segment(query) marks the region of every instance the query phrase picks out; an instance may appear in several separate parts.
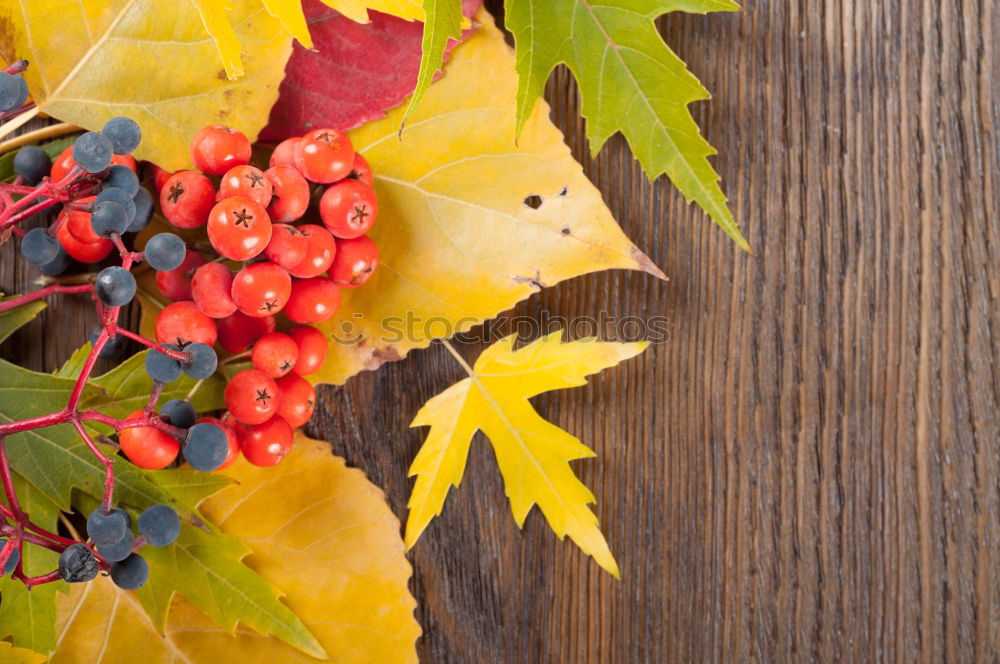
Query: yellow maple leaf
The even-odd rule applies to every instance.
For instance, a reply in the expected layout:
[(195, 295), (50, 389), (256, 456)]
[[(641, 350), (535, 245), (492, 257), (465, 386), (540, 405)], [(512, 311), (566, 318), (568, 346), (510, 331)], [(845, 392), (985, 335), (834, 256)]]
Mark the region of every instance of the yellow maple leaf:
[[(35, 0), (0, 4), (0, 23), (5, 29), (5, 38), (0, 41), (0, 57), (8, 61), (23, 57), (32, 63), (25, 74), (39, 112), (97, 131), (109, 118), (123, 114), (139, 122), (144, 135), (135, 157), (154, 161), (169, 171), (190, 166), (187, 145), (196, 131), (207, 124), (223, 123), (243, 131), (252, 141), (266, 122), (291, 52), (291, 41), (278, 20), (270, 16), (259, 0), (226, 0), (227, 10), (214, 17), (215, 22), (235, 26), (234, 33), (248, 48), (241, 54), (245, 77), (233, 82), (214, 63), (218, 61), (215, 44), (207, 37), (200, 15), (192, 2), (161, 2), (157, 0), (107, 0), (103, 2), (79, 2), (75, 0)], [(226, 57), (239, 60), (239, 47)], [(195, 0), (201, 7), (209, 0)]]
[[(360, 470), (347, 468), (343, 459), (333, 456), (328, 445), (299, 435), (290, 454), (278, 467), (260, 468), (241, 460), (222, 472), (238, 481), (201, 504), (202, 512), (229, 534), (239, 537), (254, 551), (247, 563), (286, 593), (284, 599), (337, 662), (401, 664), (417, 661), (415, 643), (421, 631), (413, 615), (415, 603), (406, 586), (412, 571), (399, 536), (399, 522), (386, 505), (383, 492), (369, 482)], [(135, 663), (152, 664), (182, 661), (197, 664), (302, 664), (320, 661), (274, 638), (262, 636), (240, 625), (234, 637), (213, 623), (184, 598), (176, 597), (171, 606), (164, 635), (160, 636), (133, 593), (121, 590), (104, 576), (86, 584), (76, 584), (58, 601), (58, 645), (50, 664)]]
[(597, 500), (573, 472), (568, 461), (594, 456), (593, 452), (577, 438), (542, 418), (527, 400), (546, 391), (584, 385), (587, 376), (641, 353), (647, 342), (621, 343), (601, 342), (592, 337), (563, 344), (561, 329), (514, 351), (515, 333), (488, 347), (471, 368), (456, 354), (470, 375), (425, 403), (410, 426), (431, 426), (428, 436), (410, 467), (409, 475), (417, 477), (408, 505), (409, 511), (404, 540), (411, 548), (432, 518), (440, 513), (450, 487), (460, 485), (473, 434), (480, 429), (492, 443), (517, 525), (521, 527), (532, 506), (537, 504), (559, 538), (568, 536), (610, 574), (619, 577), (619, 569), (589, 505)]
[(475, 19), (482, 27), (453, 51), (444, 77), (431, 86), (400, 138), (398, 131), (405, 109), (399, 106), (385, 118), (349, 132), (353, 143), (372, 165), (380, 205), (379, 220), (370, 233), (380, 252), (380, 266), (363, 289), (343, 289), (341, 308), (330, 321), (318, 325), (334, 339), (325, 367), (309, 378), (315, 382), (341, 383), (358, 372), (406, 355), (411, 349), (426, 347), (435, 338), (449, 337), (494, 316), (542, 288), (584, 273), (613, 268), (640, 270), (662, 277), (662, 273), (627, 239), (551, 122), (547, 105), (539, 103), (515, 145), (515, 96), (517, 84), (513, 55), (489, 14), (482, 9)]

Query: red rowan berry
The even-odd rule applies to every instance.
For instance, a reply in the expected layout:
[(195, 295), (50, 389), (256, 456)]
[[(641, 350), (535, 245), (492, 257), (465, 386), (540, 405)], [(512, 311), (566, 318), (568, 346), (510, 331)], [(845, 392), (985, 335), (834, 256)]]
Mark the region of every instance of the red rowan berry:
[(244, 134), (229, 127), (221, 125), (212, 125), (205, 127), (197, 132), (191, 142), (190, 148), (191, 156), (196, 166), (203, 172), (210, 175), (222, 175), (235, 166), (244, 165), (249, 163), (252, 151), (250, 142)]
[(227, 409), (241, 422), (248, 425), (261, 424), (269, 419), (276, 413), (279, 406), (279, 399), (277, 387), (275, 381), (264, 372), (254, 369), (247, 369), (237, 373), (231, 378), (224, 391), (224, 399)]

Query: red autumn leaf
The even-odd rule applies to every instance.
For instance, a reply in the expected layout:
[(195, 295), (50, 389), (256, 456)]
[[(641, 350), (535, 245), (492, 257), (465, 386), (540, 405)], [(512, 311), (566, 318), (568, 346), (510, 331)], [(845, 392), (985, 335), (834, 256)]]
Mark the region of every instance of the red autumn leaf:
[[(301, 135), (314, 128), (328, 126), (346, 130), (383, 117), (385, 111), (401, 104), (414, 90), (420, 65), (423, 24), (372, 11), (368, 25), (355, 23), (317, 0), (304, 0), (303, 7), (316, 50), (310, 51), (296, 43), (287, 65), (278, 100), (272, 109), (269, 122), (260, 135), (260, 141), (277, 142), (291, 136)], [(471, 19), (483, 0), (462, 0), (463, 14)], [(471, 33), (471, 29), (463, 32), (463, 39)]]

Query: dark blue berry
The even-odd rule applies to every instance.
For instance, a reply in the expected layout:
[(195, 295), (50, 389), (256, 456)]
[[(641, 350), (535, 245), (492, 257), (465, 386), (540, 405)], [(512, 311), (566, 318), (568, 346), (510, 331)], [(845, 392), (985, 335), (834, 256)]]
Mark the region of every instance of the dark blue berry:
[[(172, 382), (180, 376), (182, 371), (180, 363), (175, 359), (165, 355), (156, 349), (150, 349), (147, 353), (145, 361), (145, 365), (147, 373), (153, 380), (166, 383)], [(165, 346), (176, 351), (176, 346), (170, 345)]]
[(46, 276), (58, 276), (65, 272), (69, 266), (72, 259), (66, 251), (59, 245), (57, 251), (57, 256), (48, 262), (37, 266), (39, 271)]
[(186, 246), (183, 240), (176, 234), (165, 232), (153, 236), (146, 244), (144, 250), (144, 257), (149, 266), (158, 271), (170, 271), (180, 266), (186, 255)]
[(185, 439), (183, 450), (185, 459), (194, 469), (202, 471), (211, 471), (217, 469), (225, 460), (228, 454), (228, 440), (223, 430), (219, 427), (209, 422), (196, 423), (190, 428)]
[(91, 219), (91, 226), (95, 233), (105, 238), (109, 238), (116, 234), (121, 235), (126, 231), (130, 223), (130, 219), (127, 215), (126, 209), (117, 202), (107, 200), (94, 204)]
[(120, 542), (128, 531), (128, 521), (124, 510), (117, 508), (106, 513), (98, 507), (88, 516), (86, 528), (89, 537), (97, 546), (111, 546)]
[(41, 181), (43, 177), (50, 173), (52, 164), (51, 159), (45, 151), (35, 146), (27, 146), (22, 148), (16, 153), (13, 164), (14, 171), (24, 179), (29, 185), (34, 185)]
[(135, 203), (131, 194), (124, 190), (115, 187), (111, 187), (105, 189), (98, 194), (94, 202), (94, 206), (106, 201), (112, 201), (117, 203), (123, 207), (130, 222), (135, 214)]
[(196, 380), (206, 379), (216, 372), (218, 361), (217, 355), (211, 346), (201, 343), (193, 343), (185, 347), (185, 351), (190, 354), (190, 359), (186, 362), (182, 362), (182, 369), (188, 376)]
[(121, 189), (133, 197), (139, 188), (139, 182), (135, 173), (129, 167), (119, 164), (113, 164), (108, 168), (108, 173), (104, 181), (104, 188), (116, 188)]
[(58, 256), (60, 245), (57, 239), (52, 237), (44, 228), (33, 228), (26, 233), (21, 241), (21, 251), (27, 260), (37, 265), (42, 265), (51, 261)]
[(152, 546), (167, 546), (176, 540), (180, 532), (180, 521), (176, 512), (167, 505), (157, 504), (146, 509), (140, 516), (138, 522), (138, 529), (140, 534), (144, 535)]
[(76, 163), (85, 170), (91, 173), (98, 173), (107, 169), (110, 164), (113, 153), (113, 147), (111, 141), (98, 132), (87, 132), (79, 137), (74, 144), (73, 157)]
[(144, 558), (138, 554), (133, 553), (122, 561), (114, 562), (110, 567), (110, 574), (113, 581), (118, 587), (127, 590), (135, 590), (141, 587), (147, 581), (149, 574), (149, 568), (148, 564)]
[(23, 77), (19, 74), (10, 74), (0, 71), (0, 111), (6, 111), (18, 108), (27, 100), (27, 87)]
[(139, 187), (133, 199), (133, 203), (135, 207), (135, 213), (128, 229), (129, 232), (136, 232), (140, 231), (148, 225), (151, 217), (154, 205), (153, 198), (149, 191), (144, 187)]
[(129, 303), (133, 298), (136, 292), (137, 286), (134, 276), (127, 270), (119, 266), (112, 266), (103, 269), (99, 272), (95, 282), (95, 292), (99, 299), (106, 305), (114, 307), (122, 306)]
[(96, 547), (99, 554), (109, 562), (113, 562), (123, 560), (131, 554), (134, 544), (134, 537), (131, 531), (127, 530), (123, 536), (119, 541), (107, 546), (97, 545)]
[(72, 583), (90, 581), (97, 576), (99, 569), (98, 562), (90, 549), (82, 543), (75, 543), (66, 548), (59, 557), (58, 570), (62, 579), (67, 582)]
[(160, 415), (168, 419), (169, 423), (173, 426), (185, 429), (190, 428), (195, 422), (197, 415), (195, 408), (187, 401), (180, 399), (173, 399), (166, 402), (161, 409)]
[(110, 119), (103, 127), (102, 134), (111, 141), (115, 154), (123, 155), (131, 153), (139, 145), (141, 138), (141, 131), (138, 124), (130, 118), (121, 116)]

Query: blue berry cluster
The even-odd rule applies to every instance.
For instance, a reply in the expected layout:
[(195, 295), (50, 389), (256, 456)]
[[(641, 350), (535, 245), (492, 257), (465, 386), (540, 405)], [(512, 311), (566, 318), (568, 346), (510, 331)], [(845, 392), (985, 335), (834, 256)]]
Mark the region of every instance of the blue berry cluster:
[[(175, 541), (180, 532), (180, 521), (178, 515), (171, 507), (164, 505), (154, 505), (143, 511), (138, 520), (139, 538), (133, 535), (131, 518), (125, 510), (117, 508), (107, 511), (98, 508), (89, 515), (87, 522), (87, 533), (101, 557), (110, 563), (110, 575), (115, 584), (126, 590), (136, 590), (148, 580), (149, 567), (145, 559), (136, 550), (147, 544), (159, 547), (168, 545)], [(60, 555), (58, 569), (61, 579), (71, 583), (90, 581), (97, 576), (99, 569), (97, 558), (89, 547), (81, 542), (69, 546)]]

